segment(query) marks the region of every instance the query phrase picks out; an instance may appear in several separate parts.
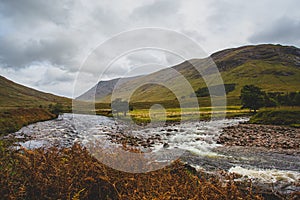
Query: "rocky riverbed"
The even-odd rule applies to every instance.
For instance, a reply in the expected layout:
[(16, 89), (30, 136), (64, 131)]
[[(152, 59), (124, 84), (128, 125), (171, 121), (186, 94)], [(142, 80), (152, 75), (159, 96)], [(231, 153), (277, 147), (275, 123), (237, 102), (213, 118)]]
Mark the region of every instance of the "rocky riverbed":
[(225, 127), (222, 131), (220, 137), (219, 135), (218, 143), (228, 146), (257, 147), (261, 147), (269, 150), (282, 152), (300, 154), (300, 128), (293, 128), (285, 126), (266, 125), (246, 124), (238, 124), (240, 125)]

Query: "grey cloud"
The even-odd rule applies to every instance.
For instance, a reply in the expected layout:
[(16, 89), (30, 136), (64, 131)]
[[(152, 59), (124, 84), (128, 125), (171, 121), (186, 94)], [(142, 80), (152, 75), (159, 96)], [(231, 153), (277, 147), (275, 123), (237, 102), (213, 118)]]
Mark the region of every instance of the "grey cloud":
[(151, 24), (154, 24), (159, 21), (162, 22), (169, 21), (169, 23), (173, 21), (174, 22), (178, 23), (178, 11), (180, 7), (180, 1), (176, 0), (165, 0), (163, 1), (157, 0), (149, 4), (143, 5), (133, 10), (130, 17), (133, 19), (138, 21), (151, 22)]
[[(61, 93), (69, 94), (72, 81), (73, 76), (90, 52), (100, 44), (119, 32), (144, 27), (160, 27), (185, 33), (211, 53), (219, 49), (249, 44), (249, 41), (255, 43), (273, 42), (287, 44), (300, 45), (299, 38), (299, 1), (295, 0), (278, 1), (266, 0), (240, 1), (236, 0), (228, 1), (217, 0), (207, 1), (191, 0), (187, 1), (177, 0), (154, 0), (144, 1), (134, 0), (114, 1), (80, 0), (76, 1), (66, 0), (53, 0), (49, 1), (35, 0), (0, 0), (0, 69), (9, 77), (32, 86), (39, 84), (36, 89), (55, 91), (59, 87)], [(162, 62), (169, 66), (181, 61), (177, 57), (167, 53), (161, 56), (155, 54), (131, 56), (119, 62), (105, 72), (103, 78), (107, 79), (126, 74), (128, 70), (138, 65), (151, 62)], [(104, 70), (108, 63), (103, 61), (114, 57), (115, 46), (108, 46), (99, 52), (95, 52), (94, 58), (84, 63), (85, 67), (80, 73), (85, 74), (79, 85), (84, 89), (89, 88), (98, 77), (97, 75)], [(29, 81), (25, 71), (34, 72), (34, 65), (39, 65), (38, 69), (44, 73), (48, 68), (42, 64), (47, 63), (55, 71), (49, 71), (44, 83), (39, 79), (44, 79), (42, 75), (37, 75)], [(168, 47), (180, 42), (168, 37), (167, 39), (155, 38), (149, 46), (164, 43)], [(178, 44), (181, 50), (189, 51), (189, 44)], [(129, 45), (127, 41), (121, 42), (120, 48), (124, 48)], [(132, 40), (134, 44), (141, 42), (134, 36)], [(148, 36), (146, 32), (140, 40), (147, 40)], [(202, 57), (207, 55), (198, 53), (192, 57)]]
[(131, 66), (133, 67), (147, 64), (152, 63), (157, 63), (161, 62), (161, 54), (163, 54), (164, 53), (160, 51), (150, 50), (142, 50), (144, 51), (140, 51), (134, 52), (126, 57), (129, 61), (129, 66)]
[(36, 86), (52, 85), (56, 85), (60, 83), (66, 82), (70, 82), (74, 80), (74, 74), (71, 74), (66, 71), (59, 69), (61, 68), (54, 67), (50, 67), (52, 68), (48, 68), (44, 74), (42, 74), (42, 76), (40, 80), (36, 82)]
[(31, 0), (25, 0), (27, 1), (19, 0), (5, 0), (0, 2), (0, 12), (2, 16), (7, 18), (11, 18), (13, 22), (21, 26), (25, 26), (32, 25), (34, 26), (39, 25), (44, 21), (51, 21), (56, 24), (66, 24), (66, 20), (68, 19), (68, 13), (72, 4), (71, 0), (53, 0), (49, 1)]
[(62, 66), (75, 64), (73, 55), (78, 51), (78, 47), (73, 39), (69, 37), (61, 37), (50, 39), (30, 39), (26, 41), (18, 40), (14, 38), (8, 37), (2, 37), (0, 40), (1, 45), (0, 50), (0, 62), (5, 65), (11, 67), (25, 67), (35, 62), (39, 62), (48, 61), (53, 64), (62, 65)]
[(93, 16), (98, 30), (103, 34), (111, 36), (112, 34), (116, 34), (123, 30), (125, 30), (129, 25), (127, 20), (120, 17), (120, 15), (114, 11), (108, 10), (101, 7), (96, 7), (98, 8), (95, 8), (91, 15)]
[(299, 44), (300, 46), (300, 19), (293, 19), (285, 17), (283, 17), (274, 22), (270, 27), (261, 27), (261, 30), (257, 32), (250, 37), (249, 36), (249, 41), (254, 43), (263, 42), (284, 43), (294, 44), (294, 46), (296, 41), (298, 46)]

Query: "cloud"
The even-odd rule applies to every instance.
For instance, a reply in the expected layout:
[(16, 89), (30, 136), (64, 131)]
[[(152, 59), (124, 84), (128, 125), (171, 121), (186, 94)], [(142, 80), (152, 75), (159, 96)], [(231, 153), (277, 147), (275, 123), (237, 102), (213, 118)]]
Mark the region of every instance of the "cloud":
[(171, 17), (178, 18), (178, 13), (180, 6), (181, 1), (175, 0), (171, 0), (157, 1), (158, 0), (154, 1), (149, 4), (142, 5), (133, 10), (133, 11), (130, 17), (134, 19), (135, 20), (147, 21), (152, 23), (158, 21), (163, 21)]
[(257, 32), (250, 37), (249, 40), (250, 41), (254, 43), (264, 42), (279, 43), (283, 44), (281, 43), (296, 45), (296, 44), (300, 46), (300, 19), (293, 19), (286, 17), (284, 17), (279, 19), (273, 23), (268, 27), (264, 27), (262, 30)]
[(42, 62), (47, 61), (57, 65), (66, 65), (70, 66), (71, 65), (76, 64), (76, 60), (74, 63), (74, 55), (79, 51), (79, 47), (77, 46), (75, 41), (71, 38), (66, 36), (62, 36), (57, 38), (45, 39), (32, 39), (24, 41), (20, 39), (16, 39), (12, 37), (8, 36), (4, 38), (0, 38), (0, 42), (3, 46), (3, 48), (0, 48), (0, 62), (5, 66), (14, 68), (25, 67), (35, 62)]
[(76, 73), (69, 72), (63, 69), (58, 66), (54, 66), (49, 63), (36, 63), (24, 68), (0, 68), (0, 74), (16, 82), (24, 85), (30, 87), (46, 92), (49, 92), (64, 96), (68, 96), (71, 97), (73, 93), (73, 83), (76, 77)]
[[(257, 43), (267, 43), (271, 42), (296, 45), (300, 46), (299, 37), (299, 24), (300, 14), (298, 10), (300, 4), (298, 0), (275, 1), (271, 0), (264, 0), (242, 1), (236, 0), (228, 1), (214, 0), (210, 1), (202, 0), (191, 0), (187, 1), (179, 0), (150, 0), (146, 1), (134, 0), (112, 0), (108, 1), (86, 0), (73, 1), (69, 0), (54, 0), (50, 1), (28, 0), (8, 0), (0, 2), (0, 72), (9, 78), (23, 84), (58, 94), (71, 95), (72, 87), (76, 73), (82, 64), (86, 64), (86, 68), (81, 71), (85, 78), (78, 85), (83, 89), (92, 87), (99, 78), (98, 74), (105, 70), (106, 63), (101, 62), (110, 57), (115, 51), (107, 47), (105, 52), (91, 52), (99, 45), (113, 36), (121, 32), (144, 27), (158, 27), (177, 31), (185, 34), (195, 40), (209, 54), (221, 49)], [(142, 66), (140, 72), (150, 72), (155, 65), (146, 65), (152, 62), (157, 63), (159, 67), (174, 65), (181, 61), (176, 56), (166, 53), (155, 53), (149, 51), (145, 53), (138, 53), (125, 56), (106, 72), (103, 78), (108, 79), (122, 76), (137, 66)], [(156, 41), (163, 43), (174, 45), (177, 41), (169, 39)], [(87, 63), (83, 62), (91, 53), (95, 58)], [(182, 44), (187, 51), (189, 45)], [(147, 33), (141, 40), (146, 40)], [(195, 55), (196, 58), (204, 55)], [(126, 45), (126, 41), (120, 44)], [(37, 72), (37, 75), (30, 75)]]
[(27, 30), (29, 30), (38, 26), (43, 26), (45, 22), (48, 23), (50, 22), (56, 25), (60, 25), (67, 26), (69, 18), (69, 13), (72, 7), (72, 1), (68, 0), (38, 1), (40, 0), (28, 0), (24, 1), (20, 0), (10, 0), (8, 1), (1, 1), (0, 6), (0, 12), (3, 18), (9, 18), (13, 24), (17, 25), (16, 28), (21, 28)]

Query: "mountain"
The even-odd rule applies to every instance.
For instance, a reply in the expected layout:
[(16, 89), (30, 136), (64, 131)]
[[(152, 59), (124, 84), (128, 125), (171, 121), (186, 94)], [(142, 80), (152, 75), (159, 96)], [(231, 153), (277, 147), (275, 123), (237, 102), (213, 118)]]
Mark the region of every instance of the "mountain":
[[(104, 87), (103, 82), (99, 82), (97, 87), (101, 85), (97, 91), (95, 100), (99, 102), (110, 102), (112, 90), (114, 92), (113, 96), (130, 100), (130, 102), (147, 102), (168, 101), (181, 98), (188, 100), (191, 95), (191, 90), (189, 90), (187, 84), (191, 86), (194, 91), (205, 88), (209, 82), (213, 85), (217, 85), (216, 79), (217, 74), (213, 67), (215, 62), (225, 85), (234, 86), (227, 94), (228, 104), (239, 104), (239, 97), (241, 88), (247, 84), (253, 84), (258, 86), (268, 92), (285, 92), (298, 91), (300, 87), (300, 49), (292, 46), (287, 46), (268, 44), (253, 45), (223, 50), (212, 54), (209, 58), (199, 59), (193, 59), (172, 67), (147, 75), (122, 80), (116, 79), (104, 82), (111, 87)], [(85, 100), (94, 100), (88, 98)]]
[(131, 80), (138, 78), (138, 76), (135, 77), (121, 78), (119, 78), (106, 81), (100, 81), (93, 87), (83, 94), (77, 97), (76, 100), (87, 101), (93, 101), (96, 96), (96, 99), (100, 99), (112, 93), (116, 84), (124, 83)]
[(28, 107), (32, 107), (47, 106), (50, 104), (59, 103), (67, 105), (67, 104), (71, 105), (71, 99), (54, 95), (49, 93), (42, 92), (25, 86), (21, 85), (9, 80), (2, 76), (0, 76), (0, 108)]

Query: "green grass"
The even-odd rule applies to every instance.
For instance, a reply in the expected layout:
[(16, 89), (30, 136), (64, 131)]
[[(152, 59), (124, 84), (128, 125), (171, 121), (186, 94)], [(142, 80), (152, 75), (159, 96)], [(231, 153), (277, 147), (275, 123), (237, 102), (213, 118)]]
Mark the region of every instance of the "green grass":
[(125, 120), (130, 120), (130, 117), (135, 123), (139, 123), (162, 122), (164, 121), (169, 122), (191, 121), (204, 120), (209, 120), (213, 117), (214, 118), (225, 118), (223, 117), (230, 118), (244, 116), (249, 116), (249, 111), (244, 109), (240, 109), (240, 106), (229, 106), (225, 108), (223, 107), (217, 107), (213, 108), (211, 107), (191, 108), (179, 108), (157, 109), (150, 110), (148, 109), (136, 109), (132, 111), (125, 117), (120, 113), (119, 117)]
[(256, 114), (251, 117), (249, 123), (262, 124), (283, 125), (289, 125), (295, 127), (299, 127), (300, 125), (300, 107), (281, 107), (283, 108), (267, 109), (263, 109), (261, 110)]
[(19, 108), (46, 107), (50, 104), (60, 103), (66, 106), (70, 106), (71, 104), (71, 99), (54, 95), (49, 93), (41, 92), (34, 89), (30, 88), (24, 86), (13, 82), (1, 76), (0, 77), (0, 108)]

